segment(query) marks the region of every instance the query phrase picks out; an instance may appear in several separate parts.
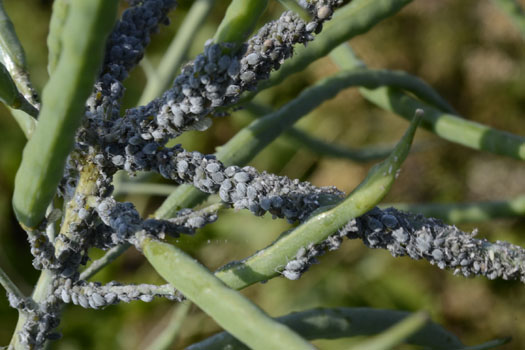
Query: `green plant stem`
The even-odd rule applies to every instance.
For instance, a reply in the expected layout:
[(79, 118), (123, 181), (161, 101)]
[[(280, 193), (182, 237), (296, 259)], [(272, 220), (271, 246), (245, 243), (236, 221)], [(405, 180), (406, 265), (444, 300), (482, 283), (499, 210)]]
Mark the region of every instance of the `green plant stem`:
[(147, 84), (139, 100), (138, 104), (142, 106), (160, 95), (169, 88), (172, 83), (184, 60), (194, 39), (194, 34), (204, 22), (216, 1), (214, 0), (196, 0), (191, 7), (179, 29), (176, 35), (170, 44), (155, 73), (155, 79), (148, 78)]
[(183, 325), (183, 323), (192, 305), (191, 301), (184, 301), (177, 306), (176, 310), (174, 310), (168, 324), (165, 328), (155, 339), (152, 344), (147, 347), (148, 350), (169, 350), (176, 340)]
[(525, 40), (525, 11), (516, 0), (492, 0), (493, 3), (504, 13), (508, 16), (520, 33)]
[(269, 279), (278, 275), (277, 268), (285, 266), (289, 258), (295, 256), (299, 249), (322, 241), (352, 219), (364, 214), (375, 206), (386, 194), (395, 180), (395, 174), (408, 154), (412, 140), (421, 117), (418, 112), (404, 136), (387, 159), (372, 168), (363, 182), (339, 204), (331, 209), (321, 208), (306, 221), (294, 229), (284, 234), (268, 247), (259, 251), (254, 255), (238, 263), (228, 265), (216, 272), (217, 277), (233, 288), (240, 289), (254, 283)]
[(424, 312), (418, 312), (406, 318), (379, 334), (374, 336), (371, 338), (351, 347), (350, 350), (389, 350), (402, 343), (408, 338), (425, 326), (429, 319), (428, 315)]
[(123, 182), (115, 186), (115, 190), (113, 194), (115, 196), (122, 194), (142, 194), (147, 195), (168, 196), (176, 190), (178, 186), (165, 184), (148, 183)]
[(35, 228), (44, 217), (46, 208), (53, 197), (62, 175), (66, 160), (74, 144), (75, 130), (80, 124), (85, 107), (85, 102), (90, 93), (102, 61), (106, 38), (113, 26), (118, 4), (117, 0), (94, 0), (86, 1), (72, 2), (69, 16), (64, 28), (63, 44), (62, 53), (55, 71), (43, 91), (43, 107), (40, 113), (38, 127), (24, 149), (22, 161), (16, 176), (13, 203), (14, 210), (19, 222), (29, 228)]
[(148, 238), (144, 238), (141, 242), (141, 247), (145, 256), (159, 274), (215, 320), (219, 324), (244, 343), (255, 349), (315, 349), (312, 345), (285, 326), (275, 321), (267, 315), (258, 307), (238, 292), (228, 287), (199, 263), (175, 246)]
[(439, 218), (450, 224), (455, 224), (475, 222), (481, 222), (496, 219), (521, 217), (525, 216), (525, 196), (520, 196), (513, 199), (502, 201), (472, 202), (466, 203), (429, 203), (413, 204), (399, 203), (385, 204), (380, 207), (394, 207), (401, 210), (422, 214), (423, 216)]
[(103, 257), (92, 262), (80, 275), (79, 280), (88, 280), (97, 273), (104, 267), (112, 262), (125, 252), (131, 245), (129, 244), (123, 244), (114, 247), (108, 250), (103, 256)]
[(8, 293), (12, 294), (18, 299), (24, 300), (26, 297), (9, 277), (1, 267), (0, 270), (0, 284)]
[(306, 132), (296, 128), (292, 128), (285, 133), (291, 141), (296, 143), (301, 146), (305, 147), (310, 151), (318, 155), (320, 155), (337, 158), (342, 158), (358, 162), (369, 162), (375, 160), (383, 159), (391, 153), (392, 148), (377, 148), (369, 147), (354, 149), (326, 142), (312, 136)]
[[(292, 127), (283, 133), (288, 141), (296, 144), (300, 147), (304, 147), (309, 151), (315, 154), (338, 158), (343, 158), (358, 162), (367, 162), (386, 158), (392, 151), (393, 147), (383, 148), (376, 147), (353, 149), (326, 142), (311, 135), (307, 132), (296, 127)], [(245, 105), (246, 110), (258, 118), (264, 115), (268, 115), (274, 111), (270, 107), (250, 102)]]
[[(43, 303), (48, 297), (51, 293), (53, 286), (53, 282), (55, 277), (54, 273), (48, 270), (42, 270), (34, 290), (32, 294), (32, 299), (37, 305)], [(19, 341), (18, 333), (21, 331), (26, 321), (28, 316), (23, 313), (19, 313), (19, 316), (17, 324), (13, 333), (9, 347), (9, 349), (13, 348), (15, 350), (26, 350), (27, 348), (22, 344)]]
[[(296, 312), (276, 318), (280, 322), (288, 326), (309, 340), (320, 339), (335, 339), (367, 335), (376, 335), (410, 316), (409, 312), (371, 308), (317, 308), (304, 311)], [(455, 335), (433, 322), (429, 322), (405, 340), (409, 344), (430, 347), (435, 350), (448, 350), (461, 348), (463, 345)], [(243, 350), (248, 349), (226, 332), (222, 332), (195, 344), (191, 345), (187, 350), (223, 350), (228, 349)]]
[[(414, 109), (422, 109), (426, 111), (423, 117), (422, 126), (444, 139), (473, 149), (485, 151), (518, 159), (525, 160), (525, 138), (511, 133), (495, 129), (485, 125), (474, 122), (452, 114), (443, 112), (418, 100), (399, 90), (391, 87), (381, 87), (376, 89), (360, 88), (360, 93), (369, 101), (386, 110), (397, 114), (410, 121)], [(343, 45), (331, 58), (343, 69), (362, 69), (362, 62), (357, 60), (351, 49), (348, 45)]]
[(320, 58), (323, 57), (340, 44), (358, 35), (366, 32), (371, 28), (384, 19), (393, 15), (413, 0), (355, 0), (336, 11), (332, 19), (325, 24), (323, 31), (319, 34), (313, 42), (309, 43), (307, 47), (297, 47), (293, 58), (286, 61), (277, 71), (273, 72), (268, 80), (261, 82), (255, 91), (245, 94), (238, 103), (241, 104), (253, 98), (256, 94), (262, 90), (276, 85), (282, 82), (290, 75), (302, 71), (310, 64)]
[(473, 149), (480, 150), (521, 160), (525, 160), (525, 138), (505, 131), (495, 129), (488, 126), (465, 119), (461, 117), (446, 113), (423, 103), (395, 89), (383, 87), (374, 90), (364, 89), (360, 89), (361, 94), (369, 101), (386, 110), (394, 113), (408, 120), (412, 117), (408, 114), (415, 108), (421, 108), (425, 110), (425, 115), (422, 122), (422, 127), (434, 133), (444, 139)]
[(230, 43), (235, 44), (234, 48), (230, 51), (235, 52), (254, 30), (258, 20), (266, 8), (269, 0), (232, 0), (223, 19), (220, 24), (215, 34), (214, 39), (215, 43)]

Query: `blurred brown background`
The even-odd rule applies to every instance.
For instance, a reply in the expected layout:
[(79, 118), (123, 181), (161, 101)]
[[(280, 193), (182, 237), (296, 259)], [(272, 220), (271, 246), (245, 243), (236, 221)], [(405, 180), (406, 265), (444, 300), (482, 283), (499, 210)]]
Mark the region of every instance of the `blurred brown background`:
[[(525, 136), (525, 42), (508, 19), (489, 0), (435, 1), (420, 0), (412, 3), (397, 15), (350, 42), (359, 56), (372, 68), (400, 69), (421, 77), (436, 89), (466, 118)], [(491, 281), (481, 278), (467, 279), (408, 258), (392, 258), (388, 252), (368, 250), (361, 242), (346, 241), (339, 251), (329, 253), (297, 282), (278, 278), (243, 291), (267, 312), (275, 316), (315, 307), (374, 307), (413, 311), (428, 310), (432, 318), (456, 334), (469, 346), (498, 337), (512, 336), (514, 341), (501, 349), (525, 349), (525, 286), (519, 282)], [(421, 129), (415, 139), (420, 148), (407, 159), (400, 177), (384, 202), (452, 202), (508, 199), (525, 193), (525, 163), (476, 151), (444, 141)], [(136, 302), (109, 307), (101, 311), (85, 310), (74, 305), (66, 309), (60, 328), (65, 339), (52, 345), (52, 349), (142, 349), (158, 334), (172, 311), (172, 303), (157, 300), (148, 304)], [(345, 91), (300, 122), (299, 126), (322, 139), (351, 147), (390, 145), (398, 141), (408, 123), (365, 102), (353, 88)], [(39, 275), (32, 267), (25, 235), (14, 219), (10, 203), (15, 172), (26, 140), (7, 111), (0, 108), (0, 265), (28, 294)], [(195, 235), (178, 243), (213, 270), (231, 260), (242, 258), (267, 245), (289, 226), (285, 222), (256, 217), (244, 212), (227, 211), (215, 223)], [(256, 168), (310, 181), (317, 185), (334, 185), (346, 191), (352, 190), (365, 176), (372, 163), (362, 164), (340, 159), (321, 158), (284, 139), (278, 139), (252, 162)], [(32, 78), (39, 92), (47, 80), (47, 56), (46, 41), (51, 1), (35, 0), (4, 0), (5, 6), (25, 47)], [(216, 120), (213, 127), (204, 133), (192, 132), (179, 139), (187, 148), (211, 153), (251, 120), (244, 111), (240, 111), (227, 118)], [(307, 86), (338, 70), (329, 59), (323, 59), (260, 97), (259, 101), (276, 107), (290, 100)], [(131, 250), (93, 279), (103, 281), (163, 283), (138, 252)], [(466, 231), (479, 227), (479, 235), (494, 240), (505, 240), (525, 246), (525, 219), (512, 219), (459, 226)], [(175, 348), (180, 348), (217, 331), (218, 326), (195, 307), (185, 321)], [(165, 27), (154, 37), (147, 56), (154, 63), (158, 61), (192, 2), (181, 0), (170, 27)], [(207, 24), (196, 35), (191, 57), (201, 51), (204, 41), (211, 37), (228, 3), (219, 1)], [(9, 308), (5, 297), (0, 297), (0, 346), (8, 343), (16, 322), (16, 312)], [(126, 106), (133, 106), (146, 82), (141, 67), (136, 67), (127, 83)], [(163, 198), (134, 195), (121, 198), (134, 202), (147, 216), (160, 204)], [(315, 344), (327, 349), (344, 349), (351, 341), (320, 341)], [(264, 20), (276, 17), (283, 9), (273, 0)], [(100, 256), (102, 252), (94, 251), (92, 257)]]

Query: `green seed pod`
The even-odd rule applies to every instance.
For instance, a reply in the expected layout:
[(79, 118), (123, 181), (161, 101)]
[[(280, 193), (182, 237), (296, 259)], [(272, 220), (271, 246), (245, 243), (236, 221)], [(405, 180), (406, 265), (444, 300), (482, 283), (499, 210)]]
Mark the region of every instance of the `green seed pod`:
[(69, 5), (70, 0), (55, 0), (53, 3), (53, 10), (50, 22), (49, 33), (47, 39), (47, 44), (49, 53), (48, 56), (48, 72), (50, 76), (54, 71), (58, 62), (62, 48), (62, 33), (67, 17), (70, 4)]
[(39, 118), (39, 123), (34, 134), (25, 147), (22, 162), (16, 175), (13, 202), (14, 211), (20, 223), (30, 228), (37, 226), (45, 216), (46, 207), (52, 199), (62, 175), (66, 160), (74, 144), (75, 132), (81, 121), (85, 106), (85, 102), (92, 90), (95, 79), (103, 59), (106, 38), (113, 26), (118, 4), (117, 0), (76, 0), (71, 2), (69, 12), (62, 35), (62, 51), (54, 73), (44, 88), (42, 97), (43, 105)]
[(268, 3), (268, 0), (233, 0), (229, 6), (223, 19), (215, 35), (214, 40), (217, 43), (235, 43), (239, 45), (244, 42), (249, 35), (253, 32), (258, 20), (264, 11)]
[(3, 63), (7, 65), (9, 62), (15, 65), (19, 68), (25, 68), (25, 57), (24, 52), (16, 35), (15, 30), (13, 24), (7, 15), (3, 6), (3, 2), (4, 1), (0, 0), (0, 49), (1, 59)]

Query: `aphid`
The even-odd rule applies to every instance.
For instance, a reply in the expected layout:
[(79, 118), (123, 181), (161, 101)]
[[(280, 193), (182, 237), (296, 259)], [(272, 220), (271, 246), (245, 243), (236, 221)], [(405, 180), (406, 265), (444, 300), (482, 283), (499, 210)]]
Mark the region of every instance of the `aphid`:
[(296, 271), (292, 271), (284, 270), (282, 273), (282, 275), (286, 278), (290, 280), (296, 280), (300, 278), (301, 277), (301, 273)]
[(304, 265), (298, 260), (292, 260), (288, 262), (285, 267), (285, 270), (292, 271), (297, 271), (302, 269)]

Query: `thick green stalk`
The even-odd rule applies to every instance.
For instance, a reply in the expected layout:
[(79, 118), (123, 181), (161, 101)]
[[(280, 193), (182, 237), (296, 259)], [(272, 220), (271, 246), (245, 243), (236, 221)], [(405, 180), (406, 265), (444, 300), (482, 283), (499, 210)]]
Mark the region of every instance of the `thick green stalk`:
[(54, 0), (52, 13), (49, 26), (49, 32), (47, 37), (48, 55), (48, 72), (51, 77), (57, 65), (62, 51), (62, 38), (64, 26), (66, 22), (67, 17), (71, 0)]
[(271, 245), (239, 263), (230, 265), (216, 272), (217, 277), (233, 288), (240, 289), (254, 283), (274, 277), (278, 274), (276, 267), (287, 265), (287, 259), (294, 256), (302, 248), (312, 243), (320, 243), (353, 218), (363, 215), (375, 206), (388, 192), (395, 179), (397, 171), (408, 154), (417, 126), (421, 118), (419, 110), (414, 118), (408, 130), (387, 159), (372, 168), (363, 182), (338, 205), (328, 210), (326, 208), (320, 209), (321, 213), (313, 214), (311, 218), (291, 231), (283, 235)]
[(232, 43), (237, 45), (232, 50), (234, 53), (253, 31), (260, 17), (266, 8), (269, 0), (232, 0), (223, 19), (220, 24), (215, 34), (214, 39), (215, 43)]
[(155, 73), (155, 79), (149, 79), (141, 97), (140, 98), (138, 104), (143, 105), (149, 102), (160, 95), (169, 88), (188, 53), (190, 47), (193, 42), (195, 33), (203, 23), (215, 3), (215, 0), (196, 0), (185, 17), (176, 35), (170, 44)]
[(117, 0), (91, 0), (89, 1), (76, 1), (71, 4), (70, 12), (64, 28), (62, 53), (55, 72), (43, 90), (43, 106), (36, 131), (25, 147), (22, 162), (16, 176), (13, 205), (18, 220), (27, 227), (36, 227), (44, 217), (45, 211), (55, 192), (62, 175), (67, 156), (73, 147), (75, 131), (80, 124), (84, 109), (85, 102), (90, 93), (103, 58), (106, 37), (113, 26), (118, 4)]
[(167, 281), (214, 319), (219, 324), (244, 343), (254, 349), (285, 349), (292, 350), (315, 349), (312, 345), (287, 327), (274, 320), (248, 299), (238, 292), (228, 287), (203, 266), (181, 250), (172, 245), (148, 238), (144, 238), (141, 243), (141, 247), (145, 256), (159, 274)]
[(428, 315), (424, 312), (418, 312), (406, 318), (379, 334), (371, 338), (351, 347), (350, 350), (389, 350), (402, 343), (408, 338), (425, 326), (429, 319)]
[(260, 83), (256, 91), (246, 94), (241, 100), (241, 102), (252, 98), (261, 90), (277, 85), (290, 75), (304, 70), (308, 65), (327, 54), (342, 43), (358, 35), (366, 32), (371, 28), (384, 19), (393, 15), (413, 0), (354, 0), (347, 5), (336, 11), (332, 19), (325, 24), (322, 32), (317, 35), (316, 39), (305, 47), (297, 47), (293, 58), (286, 61), (277, 71), (273, 72), (268, 80)]

